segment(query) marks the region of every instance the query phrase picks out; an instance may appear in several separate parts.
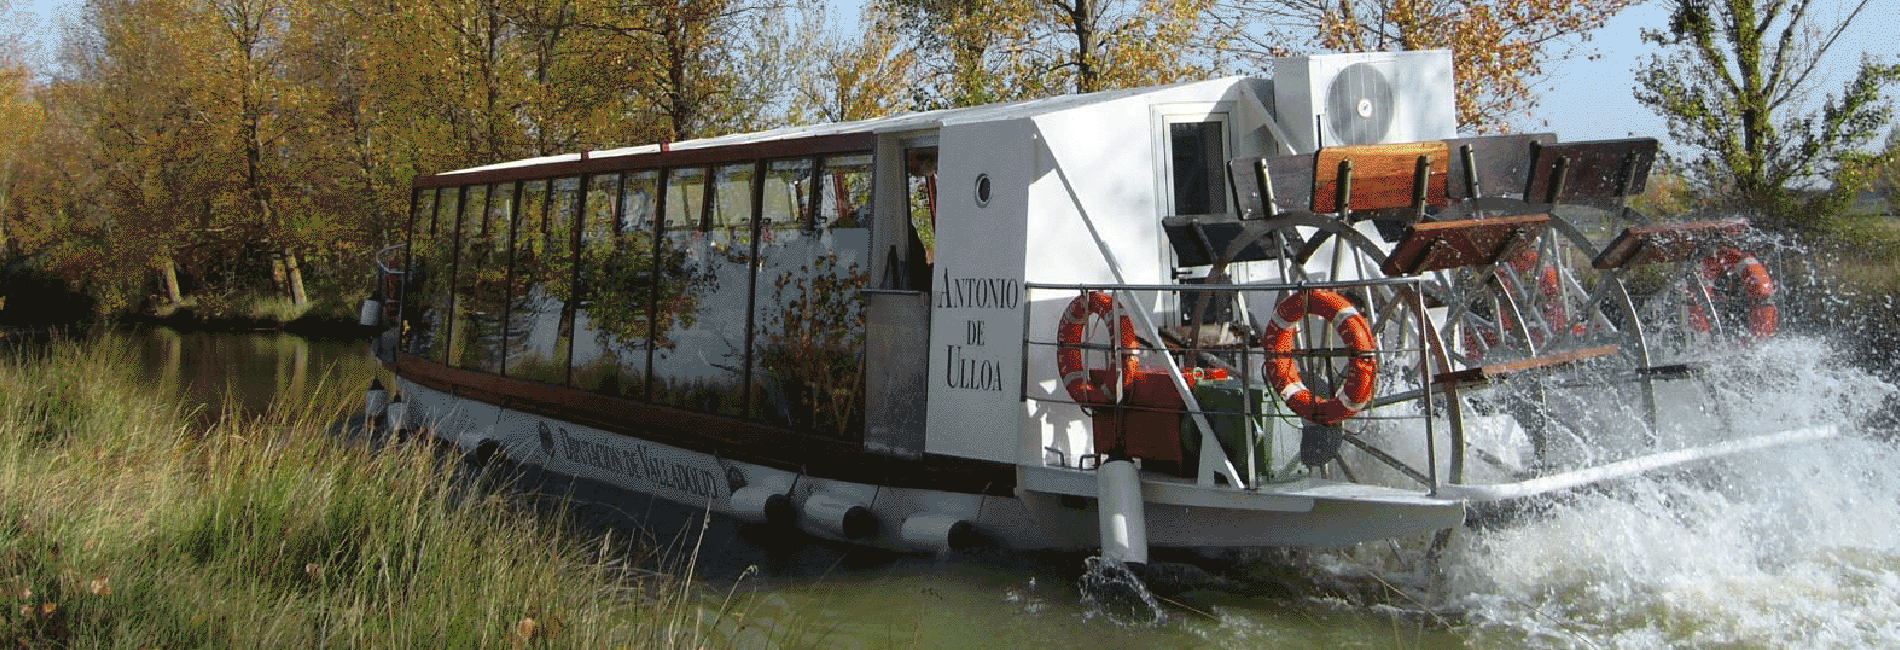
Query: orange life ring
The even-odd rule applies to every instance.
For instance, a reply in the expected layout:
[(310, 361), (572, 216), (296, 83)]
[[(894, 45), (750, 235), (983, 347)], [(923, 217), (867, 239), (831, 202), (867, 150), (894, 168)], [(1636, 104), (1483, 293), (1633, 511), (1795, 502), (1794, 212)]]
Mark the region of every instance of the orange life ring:
[[(1738, 273), (1744, 289), (1752, 304), (1749, 310), (1749, 332), (1757, 338), (1772, 336), (1778, 328), (1778, 309), (1772, 299), (1776, 292), (1776, 286), (1766, 266), (1751, 255), (1734, 248), (1723, 248), (1701, 261), (1700, 270), (1704, 282), (1713, 283), (1729, 274)], [(1714, 329), (1712, 319), (1702, 309), (1701, 301), (1691, 300), (1689, 307), (1689, 324), (1695, 331), (1705, 333)]]
[[(1321, 425), (1334, 426), (1364, 409), (1374, 396), (1377, 375), (1376, 346), (1368, 320), (1344, 295), (1328, 290), (1304, 290), (1288, 296), (1276, 306), (1274, 317), (1262, 336), (1262, 344), (1270, 356), (1264, 367), (1267, 377), (1281, 397), (1296, 414)], [(1307, 315), (1329, 320), (1353, 353), (1343, 381), (1333, 397), (1322, 401), (1307, 388), (1301, 377), (1292, 352), (1301, 329), (1301, 322)]]
[[(1085, 366), (1082, 346), (1086, 338), (1087, 320), (1092, 316), (1108, 321), (1116, 312), (1114, 300), (1107, 293), (1091, 291), (1074, 298), (1063, 313), (1057, 332), (1057, 368), (1073, 401), (1084, 404), (1113, 404), (1116, 400), (1114, 394), (1091, 381), (1089, 371)], [(1124, 392), (1133, 385), (1141, 366), (1136, 351), (1139, 347), (1139, 340), (1128, 314), (1121, 314), (1118, 323), (1120, 343), (1117, 348), (1121, 356), (1120, 379)]]

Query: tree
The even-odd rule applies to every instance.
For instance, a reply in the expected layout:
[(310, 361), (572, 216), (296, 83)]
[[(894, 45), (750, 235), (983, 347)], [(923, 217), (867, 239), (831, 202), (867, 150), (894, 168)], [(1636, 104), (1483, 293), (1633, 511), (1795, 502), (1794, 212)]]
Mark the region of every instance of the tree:
[(901, 35), (890, 14), (870, 8), (863, 10), (860, 20), (864, 28), (839, 28), (823, 17), (822, 6), (806, 13), (807, 34), (816, 35), (789, 54), (789, 58), (802, 64), (803, 69), (794, 70), (796, 89), (790, 112), (790, 121), (801, 124), (817, 121), (838, 122), (875, 118), (899, 112), (911, 101), (914, 85), (912, 77), (918, 58), (916, 51), (904, 48)]
[(919, 108), (964, 106), (1061, 94), (1169, 83), (1196, 76), (1206, 68), (1191, 55), (1213, 0), (885, 0), (875, 6), (908, 40), (922, 70), (918, 76), (925, 89)]
[[(22, 168), (32, 162), (26, 151), (43, 122), (43, 113), (34, 98), (30, 71), (15, 58), (12, 46), (0, 44), (0, 121), (9, 127), (0, 133), (0, 214), (12, 212), (12, 204), (16, 196)], [(15, 252), (13, 227), (0, 219), (0, 252)]]
[(647, 135), (638, 141), (673, 141), (711, 136), (748, 126), (749, 107), (734, 105), (733, 99), (737, 87), (743, 47), (756, 43), (744, 18), (759, 12), (777, 12), (781, 7), (765, 0), (643, 0), (635, 3), (612, 0), (575, 0), (570, 20), (577, 63), (598, 78), (601, 90), (634, 99), (645, 116)]
[[(1760, 211), (1774, 225), (1802, 227), (1822, 225), (1809, 215), (1827, 208), (1803, 199), (1796, 184), (1819, 185), (1818, 178), (1843, 168), (1892, 121), (1892, 108), (1881, 101), (1883, 90), (1900, 79), (1900, 65), (1884, 65), (1866, 57), (1838, 96), (1829, 94), (1818, 110), (1803, 104), (1819, 82), (1816, 75), (1823, 57), (1870, 2), (1859, 0), (1841, 21), (1817, 27), (1808, 16), (1815, 0), (1676, 0), (1668, 30), (1648, 30), (1643, 38), (1663, 48), (1668, 56), (1654, 55), (1638, 75), (1637, 99), (1667, 119), (1672, 139), (1698, 153), (1688, 165), (1700, 191), (1727, 204)], [(1855, 188), (1836, 187), (1828, 201), (1855, 194)]]
[(1869, 161), (1868, 169), (1870, 187), (1883, 199), (1888, 216), (1900, 216), (1900, 128), (1889, 131), (1884, 152), (1874, 159)]
[(1572, 40), (1597, 28), (1631, 3), (1627, 0), (1469, 0), (1458, 2), (1434, 2), (1427, 0), (1225, 0), (1215, 13), (1221, 26), (1215, 49), (1223, 54), (1253, 59), (1288, 55), (1305, 45), (1340, 52), (1451, 49), (1454, 61), (1459, 126), (1480, 132), (1505, 129), (1537, 103), (1533, 87), (1545, 77), (1545, 61), (1579, 54)]

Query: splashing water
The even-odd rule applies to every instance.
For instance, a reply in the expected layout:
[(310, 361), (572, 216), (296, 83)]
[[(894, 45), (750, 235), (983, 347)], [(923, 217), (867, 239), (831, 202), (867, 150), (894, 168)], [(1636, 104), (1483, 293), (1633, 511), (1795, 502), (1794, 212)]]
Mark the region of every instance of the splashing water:
[[(1431, 589), (1441, 609), (1464, 613), (1473, 647), (1646, 648), (1863, 648), (1900, 646), (1900, 454), (1891, 431), (1862, 431), (1829, 441), (1741, 455), (1544, 500), (1537, 514), (1496, 529), (1463, 531), (1446, 551), (1442, 580)], [(1730, 421), (1750, 430), (1859, 420), (1896, 392), (1895, 387), (1847, 366), (1820, 340), (1792, 338), (1765, 343), (1707, 376)], [(1670, 434), (1692, 438), (1720, 426), (1711, 412)]]
[(1078, 583), (1083, 604), (1092, 611), (1104, 614), (1118, 624), (1132, 626), (1156, 626), (1166, 621), (1166, 615), (1161, 605), (1139, 577), (1126, 565), (1116, 560), (1100, 557), (1090, 557), (1085, 560), (1086, 568)]

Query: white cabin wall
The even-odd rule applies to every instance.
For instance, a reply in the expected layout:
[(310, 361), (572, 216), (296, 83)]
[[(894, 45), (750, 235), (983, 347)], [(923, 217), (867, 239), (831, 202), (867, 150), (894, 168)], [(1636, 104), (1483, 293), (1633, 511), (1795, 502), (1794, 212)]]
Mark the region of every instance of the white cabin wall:
[[(1025, 260), (1028, 281), (1049, 284), (1159, 284), (1169, 282), (1155, 181), (1160, 153), (1153, 145), (1150, 103), (1137, 99), (1077, 109), (1036, 118), (1038, 179), (1030, 189), (1031, 220)], [(1049, 447), (1061, 451), (1060, 458), (1073, 465), (1082, 454), (1095, 452), (1088, 420), (1077, 405), (1062, 403), (1071, 399), (1058, 373), (1054, 346), (1039, 345), (1028, 348), (1028, 393), (1034, 398), (1023, 405), (1020, 462), (1041, 465)], [(1054, 341), (1061, 314), (1077, 292), (1042, 290), (1030, 294), (1028, 338), (1044, 342)], [(1164, 322), (1154, 291), (1132, 295), (1140, 307), (1123, 302), (1125, 308), (1146, 310), (1156, 323)], [(1155, 340), (1151, 332), (1139, 331), (1144, 339)]]
[[(1033, 123), (1023, 118), (1004, 121), (945, 125), (939, 134), (938, 209), (928, 378), (929, 394), (925, 452), (1006, 462), (1016, 462), (1020, 406), (1022, 305), (1029, 182), (1034, 179)], [(988, 178), (989, 201), (978, 205), (978, 177)]]
[[(945, 123), (939, 142), (939, 212), (931, 323), (929, 415), (926, 452), (1037, 465), (1054, 459), (1044, 449), (1057, 448), (1070, 465), (1094, 450), (1087, 419), (1060, 384), (1053, 345), (1022, 346), (1023, 338), (1052, 343), (1061, 313), (1075, 292), (1025, 291), (1022, 284), (1172, 284), (1172, 254), (1161, 227), (1167, 190), (1162, 115), (1189, 107), (1219, 107), (1229, 123), (1229, 155), (1257, 155), (1280, 145), (1265, 126), (1264, 82), (1237, 77), (1120, 95), (1092, 103), (1075, 98), (1073, 107), (993, 122)], [(1153, 324), (1165, 326), (1172, 300), (1160, 301), (1158, 291), (1135, 295)], [(992, 195), (987, 207), (976, 206), (975, 185), (979, 173), (990, 177)], [(1010, 307), (1001, 309), (987, 292), (1000, 292)], [(1152, 332), (1142, 331), (1143, 339), (1157, 340)]]

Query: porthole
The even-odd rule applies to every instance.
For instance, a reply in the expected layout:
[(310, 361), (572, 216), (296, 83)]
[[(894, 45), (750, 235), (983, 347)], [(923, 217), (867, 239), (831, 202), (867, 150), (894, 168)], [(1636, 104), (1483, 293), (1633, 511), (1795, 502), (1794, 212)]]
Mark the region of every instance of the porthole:
[(987, 207), (990, 200), (992, 191), (990, 178), (985, 174), (979, 174), (976, 179), (975, 188), (975, 199), (978, 207)]

